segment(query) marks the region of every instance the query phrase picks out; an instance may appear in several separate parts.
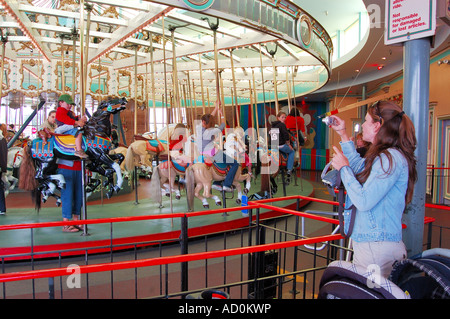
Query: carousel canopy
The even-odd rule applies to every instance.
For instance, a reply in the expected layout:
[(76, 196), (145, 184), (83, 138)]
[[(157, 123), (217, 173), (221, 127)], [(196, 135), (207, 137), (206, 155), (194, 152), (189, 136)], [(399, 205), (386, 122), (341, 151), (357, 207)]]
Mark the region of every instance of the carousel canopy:
[(196, 105), (212, 103), (219, 97), (228, 105), (253, 101), (269, 101), (307, 94), (319, 89), (328, 82), (331, 70), (332, 42), (326, 31), (312, 16), (290, 1), (280, 0), (171, 0), (160, 1), (117, 0), (0, 0), (1, 12), (0, 26), (3, 48), (2, 97), (10, 92), (23, 91), (26, 96), (36, 96), (42, 93), (82, 93), (82, 101), (86, 94), (99, 97), (120, 96), (135, 98), (151, 106), (166, 101), (177, 104), (184, 92), (189, 92)]

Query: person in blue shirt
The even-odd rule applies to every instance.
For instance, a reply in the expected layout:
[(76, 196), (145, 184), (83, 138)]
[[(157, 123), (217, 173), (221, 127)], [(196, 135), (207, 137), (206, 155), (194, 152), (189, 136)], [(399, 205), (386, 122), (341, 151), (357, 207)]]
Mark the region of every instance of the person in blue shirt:
[(380, 274), (385, 277), (389, 276), (394, 262), (406, 258), (406, 248), (402, 241), (402, 215), (406, 205), (412, 200), (414, 185), (417, 179), (415, 151), (416, 145), (415, 129), (411, 120), (401, 109), (397, 104), (387, 101), (380, 101), (369, 107), (362, 127), (363, 131), (363, 139), (371, 144), (364, 158), (357, 152), (354, 144), (347, 135), (345, 121), (334, 115), (337, 124), (331, 126), (341, 138), (341, 152), (337, 147), (333, 147), (335, 153), (331, 163), (334, 168), (340, 171), (342, 181), (347, 192), (345, 202), (344, 227), (348, 232), (352, 204), (356, 208), (354, 226), (351, 235), (353, 250), (353, 262), (366, 268), (375, 265), (380, 267)]

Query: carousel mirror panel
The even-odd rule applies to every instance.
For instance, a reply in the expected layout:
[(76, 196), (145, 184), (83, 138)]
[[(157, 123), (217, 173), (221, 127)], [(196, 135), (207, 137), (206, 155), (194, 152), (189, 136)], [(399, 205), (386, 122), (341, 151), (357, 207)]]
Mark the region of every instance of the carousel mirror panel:
[(90, 80), (90, 84), (89, 89), (91, 93), (101, 95), (108, 95), (108, 85), (110, 78), (109, 70), (108, 67), (97, 64), (95, 65), (91, 65), (89, 75)]
[(44, 71), (42, 61), (37, 59), (26, 59), (22, 61), (20, 71), (22, 75), (21, 88), (25, 90), (29, 90), (34, 91), (43, 89), (42, 77), (43, 79)]
[[(56, 63), (55, 76), (56, 74), (55, 88), (57, 91), (72, 92), (75, 88), (75, 92), (78, 88), (79, 76), (79, 69), (78, 64), (75, 64), (75, 71), (73, 68), (73, 63), (69, 61), (64, 61), (64, 68), (62, 68), (62, 63), (63, 62), (59, 61)], [(75, 82), (75, 84), (72, 83)]]

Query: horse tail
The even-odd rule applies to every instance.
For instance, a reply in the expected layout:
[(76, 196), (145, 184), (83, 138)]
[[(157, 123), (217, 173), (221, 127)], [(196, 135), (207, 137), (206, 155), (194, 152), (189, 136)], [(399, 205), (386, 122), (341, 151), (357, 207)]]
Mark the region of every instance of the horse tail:
[(41, 205), (41, 193), (38, 189), (38, 183), (35, 177), (36, 176), (36, 172), (34, 160), (31, 156), (31, 148), (26, 144), (23, 148), (23, 153), (22, 162), (19, 169), (19, 188), (24, 190), (31, 191), (31, 195), (34, 202), (37, 212), (39, 212)]
[(194, 197), (195, 183), (194, 172), (192, 168), (193, 165), (191, 165), (186, 169), (185, 174), (186, 190), (186, 194), (188, 205), (188, 210), (193, 212), (194, 208)]
[(39, 213), (41, 206), (41, 192), (38, 188), (34, 188), (36, 189), (31, 190), (31, 194), (33, 201), (34, 199), (35, 207), (36, 211)]
[(133, 147), (133, 143), (127, 148), (127, 152), (125, 158), (125, 168), (130, 172), (134, 171), (134, 166), (135, 168), (134, 161), (134, 156)]
[(160, 182), (160, 178), (159, 167), (156, 167), (156, 168), (153, 172), (151, 179), (150, 186), (150, 198), (156, 202), (160, 204), (160, 208), (162, 204), (162, 195)]
[(34, 161), (31, 155), (31, 148), (26, 145), (23, 149), (23, 157), (22, 162), (20, 166), (19, 173), (19, 188), (25, 190), (32, 191), (36, 189), (38, 185), (36, 178), (35, 180), (36, 171)]

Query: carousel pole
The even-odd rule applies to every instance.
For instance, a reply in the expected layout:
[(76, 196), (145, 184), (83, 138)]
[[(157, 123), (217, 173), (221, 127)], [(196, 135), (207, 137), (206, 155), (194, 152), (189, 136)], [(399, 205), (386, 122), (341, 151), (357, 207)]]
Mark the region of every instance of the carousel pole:
[[(167, 75), (166, 68), (167, 64), (166, 57), (166, 51), (165, 47), (166, 45), (165, 34), (164, 19), (164, 15), (162, 18), (162, 27), (163, 47), (164, 69), (164, 73), (165, 79), (164, 83), (165, 87), (165, 103), (167, 110), (167, 133), (166, 146), (169, 153), (169, 138), (170, 140), (169, 132), (170, 134), (169, 125), (170, 121), (169, 117), (170, 113), (168, 110), (167, 97)], [(169, 192), (170, 202), (170, 212), (173, 213), (172, 191), (171, 188)], [(173, 81), (172, 82), (172, 91), (176, 90), (175, 85), (179, 85)], [(171, 169), (169, 169), (169, 182), (171, 179)], [(175, 60), (176, 57), (175, 52), (173, 52), (173, 56)], [(171, 221), (171, 225), (173, 228), (173, 217)], [(169, 183), (169, 188), (170, 186), (170, 181)], [(174, 69), (173, 72), (174, 74)], [(170, 157), (170, 152), (169, 155)]]
[(72, 58), (72, 99), (74, 102), (75, 98), (75, 94), (76, 76), (76, 39), (78, 38), (78, 34), (76, 29), (75, 26), (75, 21), (74, 23), (74, 27), (72, 31), (72, 40), (73, 44), (72, 53), (73, 51)]
[[(299, 141), (298, 136), (298, 129), (299, 131), (298, 125), (296, 120), (297, 139), (297, 147), (299, 162), (300, 178), (302, 173), (301, 164), (301, 154)], [(292, 81), (293, 99), (293, 104), (295, 108), (297, 108), (296, 104), (295, 89), (295, 84), (294, 71), (293, 69), (292, 76)], [(300, 179), (300, 185), (302, 191), (303, 189), (303, 182), (301, 177)]]
[[(2, 61), (1, 66), (0, 85), (0, 103), (2, 98), (3, 88), (4, 73), (5, 53), (5, 48), (6, 44), (8, 41), (8, 35), (3, 36), (3, 29), (0, 29), (0, 39), (2, 43)], [(5, 106), (5, 117), (6, 125), (8, 122), (8, 106)]]
[[(101, 88), (101, 60), (99, 56), (98, 63), (98, 89), (100, 92), (104, 92), (103, 91)], [(100, 93), (99, 94), (100, 96)]]
[(154, 60), (153, 53), (154, 50), (153, 45), (153, 37), (151, 32), (150, 34), (150, 55), (151, 71), (152, 91), (153, 114), (154, 123), (154, 127), (155, 135), (156, 136), (157, 129), (156, 122), (156, 103), (155, 86), (154, 67), (154, 63), (153, 58)]
[[(206, 20), (207, 21), (209, 26), (213, 32), (214, 50), (215, 70), (216, 87), (216, 91), (217, 101), (221, 104), (220, 88), (219, 71), (218, 62), (218, 58), (217, 37), (217, 30), (219, 26), (219, 19), (217, 19), (217, 23), (211, 23), (207, 17), (203, 17), (202, 20)], [(218, 118), (221, 115), (217, 114)], [(220, 117), (219, 120), (220, 122)]]
[(178, 73), (177, 69), (176, 52), (176, 47), (174, 33), (177, 28), (185, 27), (189, 25), (190, 24), (187, 24), (178, 26), (169, 25), (168, 29), (171, 33), (172, 50), (173, 58), (173, 83), (174, 101), (175, 109), (177, 110), (178, 114), (178, 120), (180, 124), (182, 121), (181, 117), (181, 113), (179, 99), (180, 99), (179, 95), (180, 95), (177, 83), (178, 83)]
[(237, 95), (236, 84), (235, 71), (234, 67), (233, 54), (232, 56), (233, 49), (230, 49), (230, 58), (231, 64), (232, 78), (234, 94), (234, 99), (233, 99), (235, 103), (234, 102), (235, 107), (233, 108), (232, 109), (233, 123), (233, 127), (235, 127), (236, 119), (236, 112), (238, 103), (237, 102)]
[(83, 70), (83, 75), (82, 106), (82, 114), (85, 114), (86, 110), (84, 109), (86, 108), (85, 104), (87, 88), (87, 70), (89, 50), (90, 38), (90, 31), (91, 17), (92, 5), (90, 4), (85, 3), (85, 5), (87, 12), (86, 34), (86, 44), (84, 49), (85, 51), (83, 66), (84, 72)]
[[(193, 106), (192, 93), (190, 78), (190, 75), (188, 70), (187, 73), (187, 77), (188, 89), (189, 99), (190, 103), (189, 103), (191, 111), (191, 124), (193, 128), (194, 126), (194, 120), (195, 118), (194, 113), (195, 107)], [(195, 127), (193, 132), (194, 134), (195, 132)], [(195, 101), (195, 96), (194, 99)]]
[(64, 39), (64, 35), (62, 33), (60, 37), (61, 39), (61, 78), (62, 92), (64, 95), (65, 91), (65, 80), (64, 65), (65, 61), (64, 60), (64, 47), (63, 43)]
[(186, 84), (182, 84), (180, 83), (182, 94), (182, 98), (185, 110), (187, 110), (187, 99), (186, 88)]
[(256, 84), (255, 78), (254, 69), (252, 69), (253, 86), (254, 104), (255, 111), (256, 117), (256, 126), (258, 135), (259, 137), (259, 115), (257, 103), (257, 99)]
[(203, 76), (202, 66), (201, 59), (201, 54), (199, 54), (199, 64), (200, 76), (201, 90), (202, 102), (203, 110), (203, 114), (205, 114), (205, 104), (204, 93)]
[(138, 74), (137, 76), (138, 70), (137, 59), (138, 47), (139, 46), (135, 45), (134, 70), (134, 116), (134, 135), (137, 135), (137, 123), (138, 119), (137, 115), (138, 111), (137, 90), (137, 88)]
[(260, 43), (259, 48), (260, 58), (261, 74), (262, 84), (263, 94), (263, 98), (264, 104), (263, 111), (264, 127), (267, 127), (265, 121), (266, 121), (265, 112), (266, 100), (265, 89), (264, 72), (263, 64), (262, 59), (262, 48)]
[[(196, 93), (196, 89), (194, 80), (192, 80), (192, 88), (194, 111), (193, 124), (197, 116), (197, 106)], [(195, 133), (195, 128), (194, 131)]]
[(291, 104), (291, 96), (289, 80), (289, 67), (286, 67), (286, 79), (285, 84), (286, 82), (286, 87), (288, 98), (288, 107), (290, 113), (292, 107)]
[(147, 112), (145, 112), (145, 131), (148, 132), (149, 132), (149, 101), (148, 82), (148, 63), (146, 63), (145, 83), (145, 97), (144, 101), (146, 102), (146, 106)]
[(268, 51), (272, 58), (273, 77), (274, 89), (274, 94), (276, 110), (276, 114), (278, 114), (279, 110), (278, 96), (277, 83), (277, 79), (276, 75), (277, 71), (275, 64), (275, 60), (274, 57), (277, 51), (278, 45), (278, 43), (276, 43), (276, 45), (275, 50)]
[(221, 95), (220, 93), (222, 109), (223, 115), (225, 118), (226, 121), (226, 113), (224, 97), (224, 89), (223, 80), (221, 75), (223, 71), (222, 69), (219, 74), (220, 80), (220, 85)]
[(174, 103), (172, 109), (174, 113), (175, 110), (176, 109), (178, 113), (178, 117), (179, 117), (180, 105), (180, 93), (178, 85), (177, 63), (176, 58), (176, 47), (175, 43), (174, 34), (176, 27), (169, 25), (168, 29), (171, 33), (172, 51), (173, 56), (172, 59), (172, 66), (173, 72), (172, 74)]
[(80, 93), (81, 111), (81, 115), (84, 115), (85, 109), (85, 52), (84, 48), (85, 30), (86, 30), (84, 18), (84, 14), (85, 2), (84, 0), (80, 0), (80, 21), (79, 19), (80, 27), (80, 68), (81, 72), (80, 83)]

